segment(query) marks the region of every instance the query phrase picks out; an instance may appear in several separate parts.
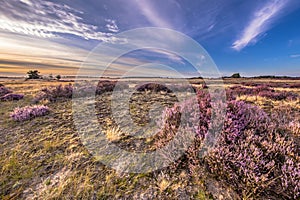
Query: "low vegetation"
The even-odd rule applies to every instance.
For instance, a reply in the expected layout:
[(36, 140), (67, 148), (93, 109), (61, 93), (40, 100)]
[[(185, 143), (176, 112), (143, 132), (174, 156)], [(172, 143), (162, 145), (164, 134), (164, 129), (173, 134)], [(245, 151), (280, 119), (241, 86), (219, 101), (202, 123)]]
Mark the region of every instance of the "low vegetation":
[[(163, 126), (156, 135), (146, 138), (136, 138), (120, 127), (112, 115), (111, 104), (112, 93), (118, 84), (118, 89), (125, 90), (133, 86), (115, 81), (100, 81), (96, 89), (96, 106), (98, 121), (109, 141), (128, 151), (146, 152), (161, 148), (173, 140), (181, 122), (182, 131), (194, 133), (194, 141), (183, 155), (165, 168), (152, 172), (139, 174), (118, 172), (104, 165), (91, 155), (82, 142), (73, 121), (71, 98), (75, 89), (84, 92), (92, 88), (79, 88), (66, 82), (40, 82), (39, 86), (35, 83), (33, 88), (30, 81), (22, 82), (6, 82), (0, 86), (1, 97), (16, 92), (26, 94), (17, 101), (1, 101), (0, 135), (0, 197), (4, 199), (51, 199), (73, 199), (211, 199), (300, 199), (300, 157), (299, 153), (300, 137), (300, 93), (297, 81), (276, 82), (272, 83), (268, 80), (257, 82), (239, 78), (239, 85), (236, 79), (225, 79), (227, 100), (213, 103), (225, 105), (225, 118), (218, 119), (220, 110), (213, 110), (211, 97), (205, 84), (194, 83), (192, 88), (196, 91), (196, 98), (179, 103), (172, 91), (154, 83), (137, 87), (129, 103), (131, 118), (141, 126), (149, 123), (149, 108), (156, 102), (163, 103), (166, 108), (156, 123)], [(209, 129), (214, 128), (223, 119), (225, 124), (220, 129), (215, 146), (203, 156), (199, 156)], [(119, 113), (121, 120), (124, 113)], [(181, 119), (189, 119), (186, 123)]]
[(19, 108), (15, 108), (13, 112), (10, 115), (13, 120), (18, 121), (23, 121), (31, 119), (37, 117), (47, 115), (45, 114), (49, 113), (49, 109), (47, 106), (41, 105), (35, 105), (33, 106), (27, 106)]

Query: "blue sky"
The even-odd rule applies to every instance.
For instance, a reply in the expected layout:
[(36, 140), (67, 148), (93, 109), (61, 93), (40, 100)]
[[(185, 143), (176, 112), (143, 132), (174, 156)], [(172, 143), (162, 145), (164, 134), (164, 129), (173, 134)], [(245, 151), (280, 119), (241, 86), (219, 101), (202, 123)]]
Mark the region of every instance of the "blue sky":
[[(115, 34), (135, 28), (150, 27), (159, 27), (172, 29), (186, 34), (201, 44), (210, 55), (223, 75), (229, 75), (235, 72), (240, 72), (243, 76), (266, 75), (283, 75), (300, 76), (300, 0), (253, 0), (249, 1), (239, 0), (200, 0), (196, 1), (188, 0), (86, 0), (62, 0), (58, 1), (32, 0), (1, 0), (0, 5), (0, 75), (21, 75), (30, 69), (38, 69), (43, 73), (76, 74), (77, 69), (92, 49), (101, 42), (110, 43), (116, 42)], [(177, 57), (166, 52), (159, 55), (155, 52), (142, 51), (132, 53), (118, 63), (120, 69), (123, 65), (142, 64), (144, 60), (161, 60), (170, 65), (176, 66), (180, 71), (189, 70), (190, 66), (186, 63), (179, 62)]]

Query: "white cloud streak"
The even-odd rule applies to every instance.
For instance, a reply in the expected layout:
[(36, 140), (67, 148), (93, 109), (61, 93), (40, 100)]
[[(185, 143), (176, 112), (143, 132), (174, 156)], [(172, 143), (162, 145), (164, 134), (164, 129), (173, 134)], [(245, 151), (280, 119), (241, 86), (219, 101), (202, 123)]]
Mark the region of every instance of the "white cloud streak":
[(172, 26), (166, 21), (164, 19), (156, 10), (150, 2), (152, 1), (144, 0), (136, 0), (135, 2), (138, 6), (142, 13), (147, 19), (149, 22), (155, 26), (165, 28), (171, 28), (172, 30)]
[(291, 57), (289, 58), (299, 58), (300, 56), (300, 54), (294, 54), (289, 56)]
[(113, 33), (119, 31), (115, 21), (113, 20), (108, 21), (107, 28), (109, 32), (103, 32), (97, 31), (97, 26), (91, 24), (85, 23), (81, 15), (84, 13), (68, 6), (42, 0), (4, 0), (1, 2), (0, 15), (0, 29), (11, 32), (44, 38), (48, 38), (59, 37), (63, 34), (69, 34), (87, 39), (92, 39), (109, 42), (115, 40)]
[(256, 11), (254, 16), (251, 20), (248, 25), (244, 30), (240, 38), (238, 39), (232, 44), (232, 48), (238, 51), (239, 51), (247, 46), (252, 43), (252, 44), (256, 42), (258, 37), (263, 33), (269, 29), (271, 24), (278, 15), (282, 9), (286, 6), (289, 1), (290, 0), (273, 0), (271, 1), (270, 1), (257, 11)]

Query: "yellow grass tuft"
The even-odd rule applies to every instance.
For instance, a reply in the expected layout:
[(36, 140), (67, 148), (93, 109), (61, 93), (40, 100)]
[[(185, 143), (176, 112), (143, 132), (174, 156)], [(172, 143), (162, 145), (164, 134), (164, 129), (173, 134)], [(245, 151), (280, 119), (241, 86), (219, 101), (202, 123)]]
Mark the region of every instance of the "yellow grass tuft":
[(121, 130), (117, 127), (112, 127), (114, 128), (109, 128), (106, 132), (106, 136), (108, 140), (112, 141), (116, 141), (121, 139), (122, 135), (122, 134)]

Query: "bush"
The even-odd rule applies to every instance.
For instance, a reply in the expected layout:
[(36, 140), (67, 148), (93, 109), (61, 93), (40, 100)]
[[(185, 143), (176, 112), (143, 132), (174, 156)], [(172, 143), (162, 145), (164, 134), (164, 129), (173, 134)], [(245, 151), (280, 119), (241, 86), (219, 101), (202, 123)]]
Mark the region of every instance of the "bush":
[(1, 97), (0, 98), (1, 101), (6, 101), (19, 100), (23, 99), (24, 95), (20, 94), (14, 94), (10, 93), (8, 94), (7, 94)]
[(283, 197), (287, 199), (295, 199), (299, 198), (300, 192), (300, 159), (295, 142), (284, 133), (288, 130), (283, 131), (281, 126), (273, 122), (264, 111), (255, 106), (238, 101), (233, 101), (228, 104), (228, 112), (225, 125), (217, 147), (204, 159), (207, 166), (207, 170), (212, 174), (221, 179), (225, 180), (236, 188), (236, 191), (246, 197), (272, 196)]
[(149, 83), (145, 84), (138, 86), (136, 90), (140, 92), (145, 91), (160, 92), (162, 91), (163, 92), (171, 93), (172, 91), (167, 87), (161, 84), (155, 83)]
[(300, 88), (300, 83), (293, 83), (277, 82), (262, 83), (250, 82), (243, 82), (242, 85), (247, 86), (258, 87), (256, 86), (264, 85), (268, 87), (287, 88)]
[(279, 92), (275, 92), (263, 91), (258, 93), (258, 96), (264, 97), (274, 100), (278, 101), (285, 100), (296, 100), (298, 97), (298, 95), (292, 92), (285, 92), (287, 91)]
[(114, 91), (115, 88), (117, 84), (118, 84), (118, 85), (116, 89), (120, 90), (127, 89), (129, 88), (128, 84), (124, 82), (111, 81), (105, 80), (103, 81), (99, 81), (96, 89), (96, 94), (99, 95), (100, 95), (106, 92), (110, 92)]
[[(246, 199), (258, 198), (263, 199), (273, 197), (272, 199), (298, 199), (300, 196), (300, 160), (297, 143), (292, 137), (289, 137), (289, 131), (299, 131), (299, 128), (290, 128), (291, 125), (295, 126), (296, 123), (288, 124), (282, 123), (281, 114), (273, 115), (269, 115), (257, 106), (240, 101), (229, 101), (227, 105), (227, 110), (224, 125), (217, 141), (217, 145), (202, 159), (198, 158), (204, 138), (208, 137), (207, 133), (210, 123), (214, 124), (211, 117), (213, 115), (210, 104), (212, 103), (209, 95), (205, 91), (199, 90), (197, 93), (198, 98), (199, 113), (195, 112), (197, 109), (192, 101), (187, 101), (181, 104), (177, 104), (172, 108), (167, 109), (164, 113), (167, 119), (164, 123), (162, 133), (158, 134), (158, 138), (154, 143), (159, 147), (163, 146), (174, 137), (176, 130), (176, 124), (180, 123), (180, 118), (184, 110), (188, 114), (187, 118), (190, 118), (193, 123), (184, 125), (184, 129), (188, 131), (192, 130), (196, 135), (195, 143), (188, 150), (181, 160), (181, 162), (186, 164), (193, 173), (196, 168), (204, 165), (207, 171), (217, 179), (225, 181), (234, 188), (236, 192)], [(257, 90), (265, 91), (261, 88)]]
[(12, 93), (12, 91), (7, 88), (3, 85), (1, 85), (0, 88), (0, 97), (1, 97), (7, 94)]
[(261, 84), (255, 87), (251, 88), (241, 87), (243, 86), (233, 86), (226, 90), (228, 99), (232, 100), (236, 99), (237, 96), (247, 95), (250, 96), (259, 96), (268, 98), (274, 100), (279, 100), (277, 101), (284, 100), (296, 100), (298, 97), (298, 95), (292, 92), (290, 92), (282, 91), (278, 92), (273, 89), (269, 87), (265, 84), (261, 85)]
[(68, 99), (72, 98), (73, 88), (71, 84), (63, 86), (61, 85), (55, 87), (43, 88), (40, 93), (38, 93), (34, 99), (35, 104), (36, 103), (42, 100), (49, 100), (50, 102), (54, 102), (61, 99)]
[(36, 117), (43, 116), (49, 113), (49, 109), (47, 106), (41, 105), (36, 105), (34, 106), (28, 106), (20, 108), (16, 108), (10, 115), (11, 118), (15, 121), (23, 121), (31, 119)]

